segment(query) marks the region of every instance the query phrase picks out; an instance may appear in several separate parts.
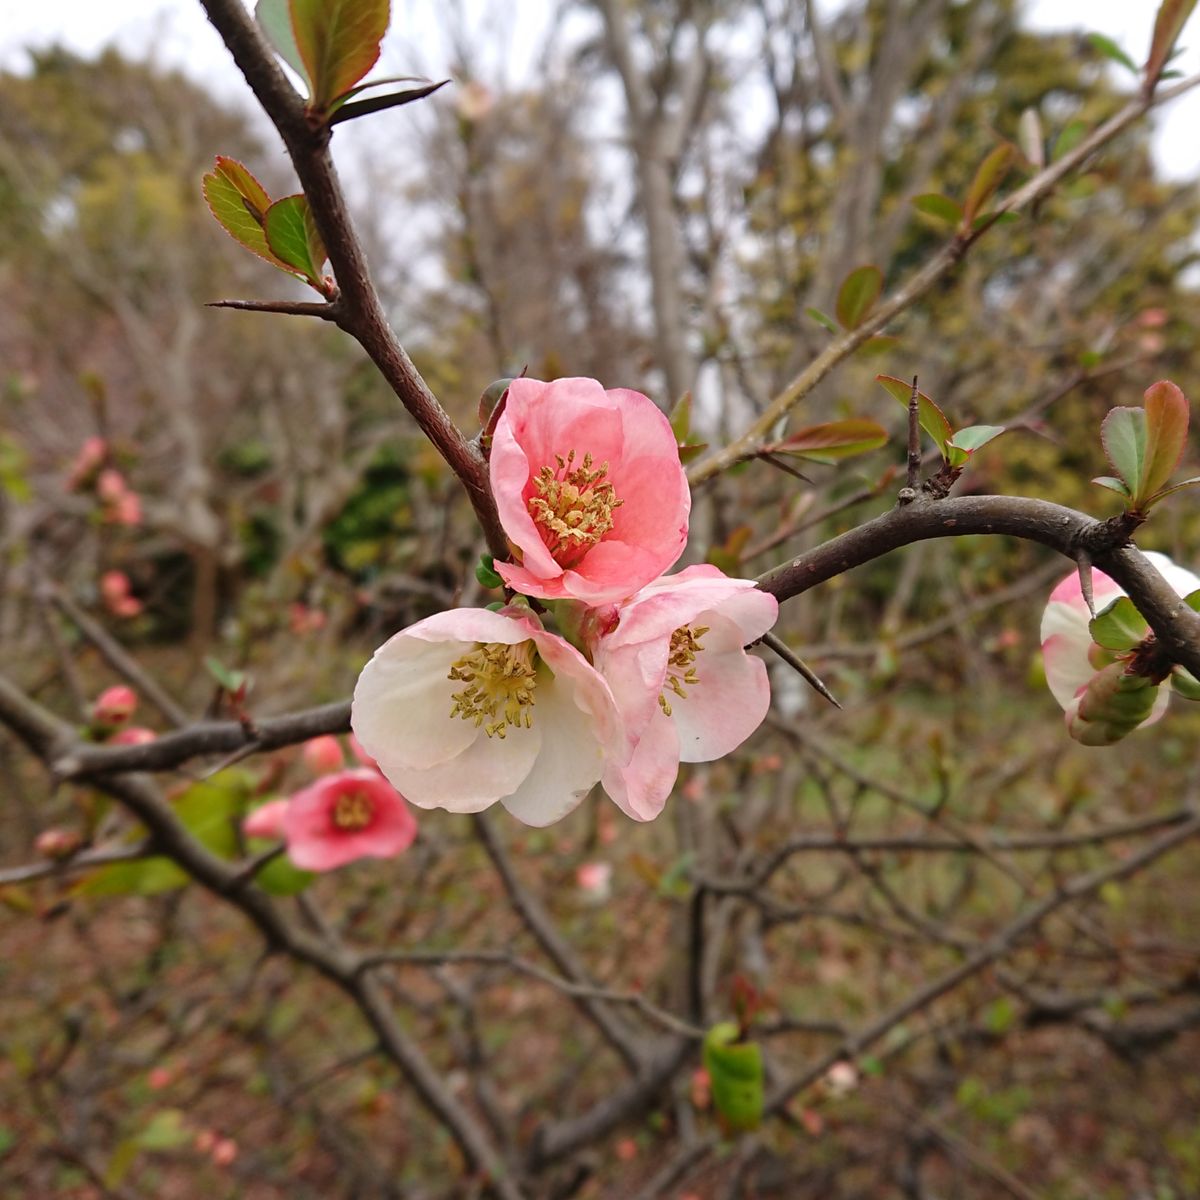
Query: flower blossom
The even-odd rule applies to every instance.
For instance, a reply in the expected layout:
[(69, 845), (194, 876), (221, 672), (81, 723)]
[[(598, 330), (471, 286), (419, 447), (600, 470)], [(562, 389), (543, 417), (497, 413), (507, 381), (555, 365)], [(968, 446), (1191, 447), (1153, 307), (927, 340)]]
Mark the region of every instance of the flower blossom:
[(130, 488), (121, 472), (113, 468), (106, 468), (100, 472), (97, 483), (97, 494), (103, 504), (104, 521), (136, 527), (142, 520), (141, 502), (137, 493)]
[(93, 703), (92, 718), (96, 723), (106, 726), (121, 725), (130, 718), (138, 706), (138, 697), (132, 688), (125, 685), (115, 685), (104, 690)]
[(109, 570), (100, 577), (99, 589), (104, 605), (112, 615), (122, 618), (130, 618), (139, 615), (143, 610), (143, 603), (132, 595), (130, 581), (127, 575), (119, 570)]
[(145, 727), (130, 726), (114, 734), (109, 740), (108, 745), (136, 746), (148, 744), (156, 740), (158, 735), (152, 730)]
[[(1093, 643), (1090, 632), (1090, 612), (1082, 593), (1078, 572), (1073, 571), (1053, 589), (1041, 622), (1041, 641), (1047, 683), (1055, 699), (1064, 710), (1069, 727), (1074, 724), (1089, 684), (1106, 664), (1105, 652)], [(1162, 553), (1147, 552), (1145, 556), (1179, 595), (1183, 596), (1200, 589), (1200, 577), (1180, 567)], [(1126, 593), (1112, 578), (1097, 570), (1092, 570), (1093, 602), (1097, 613)], [(1169, 702), (1169, 688), (1159, 688), (1148, 716), (1140, 723), (1147, 726), (1161, 718)]]
[(107, 440), (98, 436), (89, 436), (83, 442), (70, 469), (66, 486), (69, 491), (77, 491), (91, 483), (108, 456), (109, 451)]
[(527, 607), (511, 606), (503, 610), (457, 609), (433, 615), (396, 634), (375, 652), (356, 683), (351, 720), (355, 736), (389, 781), (415, 805), (461, 813), (480, 811), (498, 801), (520, 820), (535, 827), (551, 824), (576, 807), (602, 774), (607, 755), (625, 753), (624, 733), (609, 687), (583, 655), (561, 637), (546, 631)]
[(387, 858), (396, 856), (411, 845), (417, 833), (416, 821), (401, 796), (378, 773), (365, 769), (352, 769), (326, 775), (287, 798), (268, 802), (253, 811), (243, 820), (243, 830), (248, 837), (285, 840), (289, 859), (299, 868), (314, 871), (327, 871), (364, 857)]
[(778, 614), (777, 600), (749, 580), (729, 578), (713, 565), (697, 565), (651, 583), (617, 610), (617, 625), (594, 644), (594, 662), (610, 686), (635, 748), (625, 765), (611, 759), (602, 781), (610, 797), (632, 818), (645, 821), (658, 816), (674, 784), (680, 762), (709, 762), (733, 751), (760, 725), (770, 705), (770, 689), (765, 664), (743, 649), (773, 626)]
[(611, 897), (612, 867), (610, 863), (599, 861), (592, 861), (580, 865), (575, 872), (576, 883), (585, 899), (595, 903), (603, 903)]
[(690, 495), (670, 422), (645, 395), (628, 389), (606, 390), (592, 379), (567, 378), (548, 383), (520, 377), (509, 385), (505, 407), (495, 426), (490, 458), (490, 475), (500, 520), (519, 561), (496, 564), (496, 570), (511, 588), (526, 595), (553, 599), (573, 598), (593, 605), (621, 600), (656, 578), (679, 558), (687, 538)]

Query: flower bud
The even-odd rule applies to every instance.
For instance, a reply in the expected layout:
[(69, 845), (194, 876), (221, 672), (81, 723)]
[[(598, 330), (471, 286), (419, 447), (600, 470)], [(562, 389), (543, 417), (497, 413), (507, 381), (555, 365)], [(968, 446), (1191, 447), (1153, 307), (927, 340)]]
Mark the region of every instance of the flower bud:
[(138, 697), (131, 687), (123, 685), (116, 685), (103, 691), (93, 704), (92, 715), (94, 721), (100, 725), (111, 726), (122, 724), (130, 718), (137, 707)]

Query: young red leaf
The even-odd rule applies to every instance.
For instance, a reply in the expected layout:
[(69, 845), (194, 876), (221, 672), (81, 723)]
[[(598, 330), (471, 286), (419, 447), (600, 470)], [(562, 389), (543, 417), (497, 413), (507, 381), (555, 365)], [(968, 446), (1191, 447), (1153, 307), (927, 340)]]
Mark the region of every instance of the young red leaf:
[(381, 41), (387, 29), (390, 13), (389, 0), (290, 0), (291, 22), (297, 48), (313, 84), (310, 105), (316, 111), (325, 112), (330, 104), (360, 81), (378, 59)]
[(1179, 491), (1189, 489), (1200, 486), (1200, 476), (1195, 476), (1160, 490), (1144, 501), (1144, 506), (1147, 507)]
[(888, 435), (883, 426), (873, 420), (862, 418), (851, 418), (811, 426), (798, 430), (783, 440), (767, 448), (770, 452), (786, 454), (828, 464), (875, 450), (886, 443)]
[(1016, 148), (1010, 143), (1004, 142), (989, 153), (981, 163), (967, 192), (963, 205), (962, 230), (969, 230), (972, 224), (999, 187), (1008, 173), (1016, 156)]
[(297, 46), (293, 30), (289, 0), (258, 0), (255, 10), (256, 18), (268, 42), (292, 69), (305, 81), (310, 97), (313, 92), (313, 82)]
[[(918, 406), (920, 425), (931, 438), (944, 458), (949, 459), (948, 446), (953, 433), (950, 423), (940, 408), (925, 393), (918, 391)], [(886, 375), (877, 375), (876, 380), (907, 409), (912, 391), (911, 382)]]
[(1175, 42), (1196, 5), (1196, 0), (1162, 0), (1156, 16), (1149, 55), (1145, 67), (1145, 91), (1151, 94), (1158, 83)]
[(869, 265), (855, 269), (844, 280), (839, 291), (835, 308), (837, 319), (846, 329), (851, 330), (860, 325), (876, 302), (882, 290), (884, 276), (878, 267)]
[(1102, 443), (1109, 461), (1125, 483), (1135, 504), (1141, 499), (1138, 490), (1146, 455), (1146, 415), (1144, 409), (1129, 407), (1115, 407), (1107, 414), (1102, 423), (1101, 432)]
[(1141, 497), (1149, 497), (1165, 486), (1181, 461), (1187, 442), (1189, 419), (1188, 401), (1180, 389), (1170, 381), (1163, 380), (1155, 383), (1144, 393), (1145, 409), (1146, 455), (1142, 476), (1138, 483), (1137, 492)]
[(266, 191), (244, 165), (230, 158), (217, 156), (215, 170), (203, 176), (202, 189), (209, 209), (227, 233), (244, 247), (280, 269), (294, 273), (294, 268), (274, 254), (269, 246), (263, 226), (271, 201)]

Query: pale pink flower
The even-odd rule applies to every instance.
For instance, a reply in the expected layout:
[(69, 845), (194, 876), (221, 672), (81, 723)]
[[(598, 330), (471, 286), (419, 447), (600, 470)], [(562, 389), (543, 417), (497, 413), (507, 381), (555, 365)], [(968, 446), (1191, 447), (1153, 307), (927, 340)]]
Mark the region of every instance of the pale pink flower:
[(130, 582), (128, 576), (120, 570), (109, 570), (101, 576), (99, 587), (102, 600), (110, 613), (121, 618), (129, 618), (139, 615), (143, 609), (142, 602), (132, 595)]
[(485, 85), (477, 81), (471, 81), (462, 85), (458, 90), (456, 97), (456, 105), (459, 115), (467, 122), (478, 122), (488, 115), (495, 105), (495, 97), (491, 90)]
[(600, 778), (606, 754), (624, 752), (625, 741), (612, 695), (602, 677), (572, 645), (545, 630), (527, 607), (511, 606), (499, 612), (465, 608), (434, 614), (395, 635), (378, 649), (359, 677), (352, 706), (352, 726), (359, 741), (386, 777), (415, 805), (461, 813), (480, 811), (499, 801), (523, 823), (545, 827), (573, 810)]
[(125, 685), (116, 685), (105, 689), (93, 703), (92, 714), (93, 720), (100, 724), (109, 726), (122, 724), (130, 718), (138, 706), (138, 698), (133, 689)]
[(122, 473), (114, 468), (106, 468), (100, 472), (97, 483), (97, 493), (103, 505), (105, 520), (112, 523), (134, 526), (141, 524), (142, 516), (140, 498), (128, 485)]
[(618, 625), (594, 646), (594, 661), (610, 686), (635, 748), (626, 764), (611, 759), (603, 778), (605, 790), (628, 815), (638, 820), (653, 820), (661, 811), (674, 784), (680, 762), (707, 762), (721, 757), (739, 746), (763, 721), (771, 700), (765, 663), (743, 649), (773, 626), (779, 612), (776, 599), (747, 580), (726, 577), (717, 567), (705, 564), (656, 580), (618, 609)]
[(89, 436), (82, 444), (70, 469), (67, 482), (67, 490), (76, 491), (88, 484), (108, 457), (108, 445), (105, 439), (98, 436)]
[(850, 1062), (843, 1060), (833, 1064), (824, 1075), (823, 1082), (827, 1092), (833, 1099), (841, 1099), (853, 1092), (859, 1085), (859, 1073), (856, 1067)]
[(305, 743), (302, 753), (304, 764), (315, 774), (326, 774), (341, 769), (344, 764), (344, 755), (337, 738), (331, 735), (322, 735), (311, 739)]
[(568, 378), (549, 383), (519, 377), (510, 384), (505, 408), (496, 425), (490, 457), (491, 480), (501, 522), (520, 562), (496, 564), (496, 570), (511, 588), (526, 595), (549, 598), (574, 598), (595, 605), (625, 598), (669, 568), (681, 555), (687, 536), (690, 495), (670, 422), (645, 395), (626, 389), (605, 390), (595, 379)]
[(416, 821), (404, 800), (388, 782), (374, 771), (358, 768), (324, 776), (287, 799), (281, 822), (289, 859), (299, 868), (315, 871), (330, 870), (363, 857), (390, 858), (409, 848), (417, 835)]
[(289, 803), (288, 799), (276, 799), (260, 806), (247, 815), (242, 822), (242, 829), (247, 837), (275, 840), (284, 838), (284, 817)]
[(590, 862), (579, 865), (575, 874), (577, 886), (588, 900), (599, 903), (608, 900), (611, 895), (612, 864), (604, 862)]
[[(1077, 571), (1072, 571), (1052, 591), (1041, 622), (1041, 638), (1046, 680), (1055, 699), (1064, 710), (1069, 724), (1076, 715), (1082, 695), (1102, 664), (1090, 635), (1090, 614), (1083, 596)], [(1200, 577), (1178, 566), (1164, 554), (1149, 551), (1145, 555), (1180, 596), (1200, 589)], [(1093, 600), (1097, 613), (1125, 593), (1121, 586), (1101, 571), (1092, 570)], [(1147, 726), (1161, 718), (1169, 702), (1169, 688), (1160, 687), (1150, 714), (1142, 724)]]
[(34, 849), (39, 856), (53, 860), (63, 859), (71, 856), (81, 848), (83, 840), (81, 834), (77, 831), (59, 827), (55, 827), (41, 831), (34, 840)]
[(154, 731), (144, 727), (135, 727), (131, 726), (121, 730), (113, 735), (108, 741), (109, 745), (137, 746), (147, 744), (156, 740), (158, 735)]

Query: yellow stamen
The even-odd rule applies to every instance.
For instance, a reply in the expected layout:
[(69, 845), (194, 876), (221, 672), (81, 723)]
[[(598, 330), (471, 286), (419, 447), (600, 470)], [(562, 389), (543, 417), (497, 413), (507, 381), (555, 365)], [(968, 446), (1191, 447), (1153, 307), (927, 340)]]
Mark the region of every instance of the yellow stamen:
[(575, 451), (571, 450), (566, 457), (556, 455), (557, 468), (544, 465), (532, 481), (537, 494), (528, 498), (527, 507), (556, 562), (563, 567), (574, 566), (614, 525), (613, 511), (624, 502), (616, 496), (612, 483), (605, 481), (609, 465), (606, 461), (594, 470), (592, 454), (584, 454), (581, 467), (575, 467)]
[(335, 828), (342, 831), (355, 832), (366, 828), (371, 822), (374, 811), (371, 801), (363, 792), (351, 791), (337, 797), (332, 814), (332, 821)]
[[(699, 681), (694, 664), (697, 653), (703, 650), (701, 640), (711, 627), (701, 626), (695, 627), (685, 626), (677, 629), (671, 634), (670, 653), (664, 687), (680, 699), (687, 699), (686, 687), (699, 685)], [(670, 716), (673, 710), (663, 691), (659, 696), (659, 704), (666, 716)]]
[(478, 643), (474, 651), (461, 657), (451, 665), (447, 678), (464, 682), (467, 686), (461, 691), (453, 694), (450, 715), (473, 721), (476, 727), (483, 727), (488, 736), (505, 738), (508, 727), (531, 729), (537, 666), (533, 641), (527, 641), (516, 645), (500, 643)]

